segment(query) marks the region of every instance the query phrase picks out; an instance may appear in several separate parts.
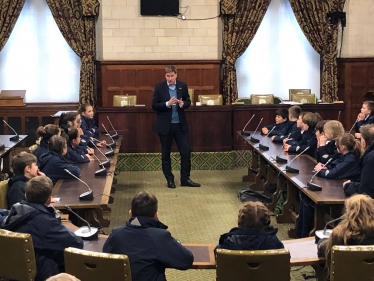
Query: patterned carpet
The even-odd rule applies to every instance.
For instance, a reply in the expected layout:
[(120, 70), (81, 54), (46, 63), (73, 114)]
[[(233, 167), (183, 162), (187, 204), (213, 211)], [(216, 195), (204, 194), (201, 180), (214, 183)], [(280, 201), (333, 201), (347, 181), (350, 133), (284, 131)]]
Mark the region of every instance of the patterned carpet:
[[(174, 237), (185, 243), (217, 243), (220, 235), (230, 230), (237, 222), (237, 212), (241, 204), (236, 195), (240, 189), (246, 188), (249, 184), (241, 182), (242, 176), (246, 173), (246, 169), (241, 168), (232, 170), (218, 170), (192, 171), (191, 179), (202, 184), (202, 188), (179, 187), (179, 173), (175, 172), (176, 189), (168, 189), (162, 172), (156, 171), (121, 172), (117, 177), (118, 181), (114, 195), (114, 203), (110, 205), (112, 209), (111, 218), (111, 227), (103, 230), (109, 234), (112, 228), (124, 224), (128, 218), (128, 214), (133, 196), (139, 191), (146, 190), (156, 195), (159, 201), (159, 219), (164, 223), (169, 226), (169, 230)], [(195, 270), (181, 271), (168, 269), (166, 273), (168, 281), (190, 281), (194, 280), (205, 281), (215, 281), (215, 270)], [(292, 267), (291, 279), (296, 281), (303, 280), (302, 274), (312, 275), (315, 271), (310, 267)], [(290, 226), (289, 224), (276, 225), (274, 219), (272, 223), (279, 228), (278, 237), (282, 239), (287, 239), (287, 231)], [(315, 280), (313, 277), (307, 280)]]

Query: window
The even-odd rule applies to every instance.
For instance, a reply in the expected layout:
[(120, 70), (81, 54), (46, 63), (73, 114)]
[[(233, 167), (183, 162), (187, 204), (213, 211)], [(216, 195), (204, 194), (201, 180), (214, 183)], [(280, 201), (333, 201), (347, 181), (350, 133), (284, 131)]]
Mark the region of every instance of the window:
[(54, 20), (50, 10), (45, 0), (27, 0), (8, 41), (0, 53), (0, 90), (26, 90), (25, 100), (27, 103), (38, 102), (77, 102), (79, 98), (80, 67), (81, 63), (80, 59), (69, 46), (63, 37)]
[(288, 101), (288, 89), (311, 89), (314, 94), (318, 97), (320, 96), (320, 56), (312, 47), (304, 35), (295, 17), (288, 0), (272, 0), (261, 24), (254, 38), (243, 55), (237, 60), (236, 65), (239, 97), (248, 97), (252, 94), (272, 94)]

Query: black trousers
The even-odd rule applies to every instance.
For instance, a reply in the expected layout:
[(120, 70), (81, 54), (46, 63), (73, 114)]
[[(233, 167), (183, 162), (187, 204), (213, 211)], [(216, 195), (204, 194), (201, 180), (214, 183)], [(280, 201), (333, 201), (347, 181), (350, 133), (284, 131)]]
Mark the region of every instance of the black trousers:
[(170, 130), (168, 134), (164, 135), (159, 134), (162, 150), (162, 167), (164, 175), (167, 180), (174, 180), (174, 176), (172, 172), (170, 155), (171, 151), (171, 147), (174, 139), (177, 146), (180, 154), (181, 160), (181, 182), (187, 181), (190, 178), (191, 162), (190, 156), (191, 152), (188, 133), (184, 133), (179, 123), (176, 124), (172, 123)]
[(301, 238), (308, 237), (311, 230), (313, 229), (314, 225), (314, 217), (315, 203), (308, 197), (304, 194), (305, 193), (300, 192), (300, 210), (296, 225), (297, 238)]

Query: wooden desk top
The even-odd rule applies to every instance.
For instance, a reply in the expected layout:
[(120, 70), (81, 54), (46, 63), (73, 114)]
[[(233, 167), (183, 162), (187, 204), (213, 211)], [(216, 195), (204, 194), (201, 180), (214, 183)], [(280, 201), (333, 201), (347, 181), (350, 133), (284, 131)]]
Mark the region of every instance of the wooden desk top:
[(0, 135), (0, 141), (4, 144), (5, 148), (4, 150), (0, 150), (0, 157), (2, 157), (6, 155), (12, 148), (16, 146), (25, 139), (26, 139), (28, 135), (19, 135), (19, 140), (17, 141), (10, 141), (9, 138), (15, 136), (13, 135)]

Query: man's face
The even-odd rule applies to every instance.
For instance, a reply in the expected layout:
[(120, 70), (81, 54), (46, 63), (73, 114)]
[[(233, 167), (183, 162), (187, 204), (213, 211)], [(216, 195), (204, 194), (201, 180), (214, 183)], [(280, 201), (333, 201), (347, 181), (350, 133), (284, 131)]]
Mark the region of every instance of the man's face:
[(177, 74), (174, 72), (169, 72), (165, 74), (165, 77), (167, 81), (169, 84), (170, 85), (174, 85), (176, 81), (177, 77)]

